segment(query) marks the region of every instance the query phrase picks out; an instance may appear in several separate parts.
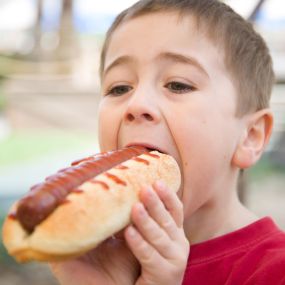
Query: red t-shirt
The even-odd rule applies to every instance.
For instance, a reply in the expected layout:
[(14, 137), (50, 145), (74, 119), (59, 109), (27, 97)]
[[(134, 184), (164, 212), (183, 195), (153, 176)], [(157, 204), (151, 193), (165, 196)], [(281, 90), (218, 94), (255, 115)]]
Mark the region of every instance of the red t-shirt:
[(183, 285), (279, 285), (285, 285), (285, 233), (280, 230), (270, 218), (266, 217), (248, 226), (233, 232), (217, 238), (191, 246), (187, 268), (185, 273)]

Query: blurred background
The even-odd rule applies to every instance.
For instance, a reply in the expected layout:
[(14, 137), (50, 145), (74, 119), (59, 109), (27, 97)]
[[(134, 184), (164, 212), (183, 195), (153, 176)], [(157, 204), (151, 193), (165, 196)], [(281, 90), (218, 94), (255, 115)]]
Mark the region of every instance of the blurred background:
[[(132, 0), (11, 0), (0, 0), (0, 229), (8, 209), (14, 201), (25, 194), (32, 185), (41, 181), (48, 175), (68, 165), (74, 160), (98, 152), (97, 131), (97, 110), (100, 86), (98, 75), (100, 49), (106, 31), (116, 14), (136, 1)], [(271, 105), (275, 116), (275, 126), (271, 142), (265, 154), (257, 166), (245, 175), (240, 185), (240, 195), (243, 202), (257, 214), (261, 216), (271, 215), (279, 226), (285, 230), (285, 106), (285, 1), (279, 0), (231, 0), (225, 1), (244, 17), (253, 22), (256, 29), (264, 36), (272, 53), (277, 80), (273, 93)], [(57, 284), (44, 264), (17, 265), (7, 254), (2, 244), (0, 235), (0, 285), (45, 284)]]

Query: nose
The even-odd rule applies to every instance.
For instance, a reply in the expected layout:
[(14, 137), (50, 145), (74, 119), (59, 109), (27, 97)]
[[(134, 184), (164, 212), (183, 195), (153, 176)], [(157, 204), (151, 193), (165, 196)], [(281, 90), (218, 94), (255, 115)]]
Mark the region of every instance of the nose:
[(147, 122), (158, 123), (160, 120), (160, 111), (157, 104), (157, 98), (155, 98), (155, 96), (148, 93), (148, 95), (144, 92), (134, 92), (130, 98), (129, 98), (125, 114), (125, 118), (126, 122), (139, 122), (137, 123), (143, 122)]

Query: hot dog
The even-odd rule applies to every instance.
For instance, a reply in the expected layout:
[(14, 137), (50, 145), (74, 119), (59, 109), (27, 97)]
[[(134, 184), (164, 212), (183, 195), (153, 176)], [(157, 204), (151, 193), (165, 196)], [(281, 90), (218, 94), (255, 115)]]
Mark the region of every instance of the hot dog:
[(88, 251), (129, 224), (132, 205), (139, 200), (139, 192), (143, 184), (150, 184), (159, 179), (163, 179), (170, 189), (177, 191), (180, 185), (180, 172), (177, 163), (171, 156), (155, 151), (150, 151), (143, 147), (136, 146), (115, 151), (98, 154), (76, 161), (69, 167), (58, 172), (54, 175), (48, 177), (44, 182), (32, 187), (29, 194), (14, 204), (5, 220), (3, 228), (3, 242), (9, 253), (19, 262), (25, 262), (33, 260), (40, 261), (58, 261), (78, 256)]

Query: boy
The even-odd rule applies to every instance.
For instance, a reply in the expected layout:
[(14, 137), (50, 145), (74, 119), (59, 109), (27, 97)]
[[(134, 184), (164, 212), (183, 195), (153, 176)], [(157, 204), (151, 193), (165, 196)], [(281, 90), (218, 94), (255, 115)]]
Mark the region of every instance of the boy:
[(137, 285), (212, 284), (285, 284), (285, 236), (269, 218), (260, 219), (244, 207), (237, 198), (237, 183), (240, 170), (251, 167), (258, 161), (271, 135), (273, 120), (271, 112), (268, 108), (271, 90), (274, 79), (271, 59), (265, 43), (252, 27), (225, 5), (215, 0), (142, 0), (118, 16), (107, 35), (101, 58), (101, 68), (102, 96), (99, 111), (99, 138), (102, 151), (138, 144), (150, 146), (172, 155), (178, 162), (182, 175), (182, 184), (178, 195), (171, 193), (159, 180), (154, 186), (146, 185), (141, 192), (141, 202), (133, 206), (132, 224), (125, 229), (122, 237), (108, 240), (98, 248), (79, 259), (51, 265), (55, 275), (62, 284), (71, 285), (104, 284)]

